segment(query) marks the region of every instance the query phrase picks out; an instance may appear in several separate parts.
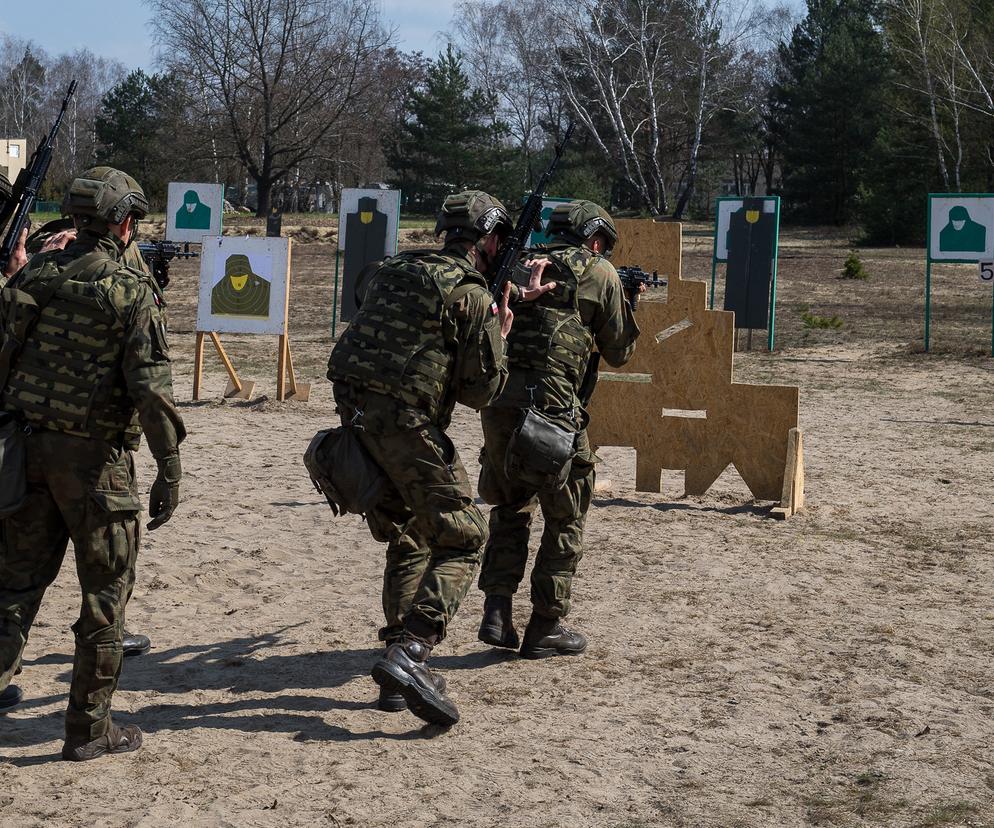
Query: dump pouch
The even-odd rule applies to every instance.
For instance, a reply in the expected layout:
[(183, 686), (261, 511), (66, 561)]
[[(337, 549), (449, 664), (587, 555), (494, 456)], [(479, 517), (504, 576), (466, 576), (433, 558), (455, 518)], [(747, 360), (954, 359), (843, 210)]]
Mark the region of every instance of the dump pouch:
[(567, 481), (576, 451), (576, 432), (565, 428), (547, 419), (534, 409), (527, 409), (523, 413), (519, 424), (512, 434), (505, 455), (505, 473), (510, 480), (520, 481), (543, 493), (560, 490)]
[(353, 428), (339, 427), (318, 432), (311, 441), (304, 455), (304, 463), (317, 490), (324, 494), (335, 516), (348, 513), (364, 514), (380, 503), (390, 482), (379, 466), (359, 441)]
[(0, 412), (0, 519), (7, 518), (19, 510), (23, 504), (27, 494), (26, 471), (25, 436), (23, 427), (14, 416), (7, 412)]

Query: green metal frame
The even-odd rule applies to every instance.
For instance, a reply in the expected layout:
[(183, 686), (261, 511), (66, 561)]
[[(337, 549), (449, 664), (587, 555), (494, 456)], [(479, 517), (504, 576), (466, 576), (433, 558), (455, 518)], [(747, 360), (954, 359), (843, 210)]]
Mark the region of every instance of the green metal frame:
[[(771, 265), (770, 306), (768, 325), (768, 350), (773, 352), (775, 337), (775, 318), (778, 263), (780, 208), (780, 197), (772, 194), (767, 196), (754, 196), (765, 200), (773, 200), (775, 204), (775, 234), (773, 254)], [(717, 264), (722, 263), (727, 263), (727, 258), (722, 259), (718, 258), (718, 222), (720, 203), (732, 201), (739, 202), (743, 201), (747, 196), (720, 197), (715, 200), (715, 228), (713, 242), (711, 277), (711, 287), (709, 299), (709, 309), (714, 310)]]
[[(339, 230), (336, 237), (335, 272), (334, 277), (333, 300), (333, 311), (331, 323), (331, 334), (333, 339), (336, 339), (339, 304), (338, 300), (339, 292), (339, 275), (340, 261), (341, 257), (344, 252), (339, 245), (341, 237), (341, 197), (338, 204)], [(400, 221), (402, 198), (402, 191), (398, 190), (399, 195), (398, 199), (396, 232), (395, 243), (395, 250), (399, 248), (399, 239)]]
[[(928, 193), (926, 213), (926, 267), (925, 290), (924, 351), (928, 353), (930, 349), (931, 331), (931, 276), (933, 263), (938, 264), (971, 264), (976, 265), (986, 259), (933, 259), (931, 248), (932, 237), (931, 232), (932, 198), (961, 198), (994, 199), (994, 193)], [(992, 289), (992, 321), (991, 354), (994, 358), (994, 289)]]

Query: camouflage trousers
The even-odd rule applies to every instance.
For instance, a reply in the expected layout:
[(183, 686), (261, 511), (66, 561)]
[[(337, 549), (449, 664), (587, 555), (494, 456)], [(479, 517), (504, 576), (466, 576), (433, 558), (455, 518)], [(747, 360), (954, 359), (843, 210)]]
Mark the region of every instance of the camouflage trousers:
[(512, 596), (523, 578), (528, 558), (529, 535), (536, 508), (540, 506), (545, 524), (538, 552), (531, 575), (531, 602), (536, 613), (548, 617), (566, 617), (570, 608), (572, 580), (583, 553), (583, 530), (595, 483), (594, 459), (585, 430), (579, 434), (577, 455), (573, 460), (570, 476), (564, 488), (551, 493), (537, 493), (535, 489), (507, 477), (504, 470), (504, 460), (509, 440), (521, 417), (521, 410), (516, 408), (486, 408), (481, 412), (485, 443), (482, 451), (479, 490), (481, 498), (492, 506), (489, 522), (490, 535), (484, 554), (478, 587), (487, 595)]
[(0, 691), (8, 686), (19, 665), (29, 632), (46, 590), (59, 573), (70, 538), (74, 547), (76, 568), (82, 595), (80, 617), (72, 627), (75, 637), (75, 653), (66, 722), (66, 741), (75, 744), (90, 741), (107, 733), (111, 723), (111, 699), (120, 676), (125, 607), (133, 589), (139, 537), (139, 510), (132, 454), (104, 442), (47, 431), (36, 431), (26, 439), (28, 494), (24, 507), (0, 524)]
[(356, 419), (360, 441), (393, 484), (381, 504), (365, 515), (373, 538), (387, 544), (382, 596), (386, 624), (380, 631), (380, 639), (389, 643), (399, 638), (405, 630), (433, 644), (443, 640), (451, 620), (473, 581), (486, 537), (486, 521), (473, 500), (470, 480), (453, 444), (438, 426), (423, 421), (407, 408), (387, 397), (336, 383), (335, 395), (343, 425)]

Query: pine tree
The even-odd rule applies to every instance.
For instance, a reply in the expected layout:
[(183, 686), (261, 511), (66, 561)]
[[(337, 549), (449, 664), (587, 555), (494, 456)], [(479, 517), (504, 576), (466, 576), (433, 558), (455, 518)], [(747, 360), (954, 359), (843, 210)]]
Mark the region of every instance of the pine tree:
[(499, 146), (503, 131), (495, 116), (495, 104), (480, 91), (472, 88), (459, 54), (450, 45), (429, 68), (421, 88), (412, 88), (408, 94), (408, 116), (384, 147), (387, 160), (403, 192), (406, 210), (431, 213), (437, 210), (447, 193), (473, 188), (496, 190), (495, 195), (501, 195), (506, 186), (506, 152)]
[(787, 209), (802, 220), (818, 223), (845, 224), (853, 218), (861, 183), (871, 163), (873, 143), (884, 120), (889, 63), (882, 38), (874, 20), (876, 0), (809, 0), (807, 16), (794, 30), (790, 43), (780, 45), (780, 73), (775, 89), (777, 125), (784, 158), (784, 193)]

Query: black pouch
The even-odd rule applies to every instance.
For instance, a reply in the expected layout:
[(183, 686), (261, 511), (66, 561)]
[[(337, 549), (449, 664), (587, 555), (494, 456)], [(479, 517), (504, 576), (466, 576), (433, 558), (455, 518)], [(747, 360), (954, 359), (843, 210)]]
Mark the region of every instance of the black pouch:
[(23, 428), (14, 416), (6, 412), (0, 412), (0, 519), (7, 518), (19, 510), (23, 504), (27, 494), (25, 441)]
[(382, 470), (358, 440), (353, 428), (339, 427), (320, 431), (313, 438), (304, 455), (304, 463), (317, 490), (324, 494), (335, 515), (350, 513), (363, 515), (380, 503), (385, 493), (389, 482)]
[(533, 409), (527, 409), (510, 439), (505, 456), (505, 474), (512, 480), (518, 480), (534, 487), (539, 491), (548, 492), (560, 490), (566, 483), (576, 451), (576, 432), (565, 428), (547, 419)]

